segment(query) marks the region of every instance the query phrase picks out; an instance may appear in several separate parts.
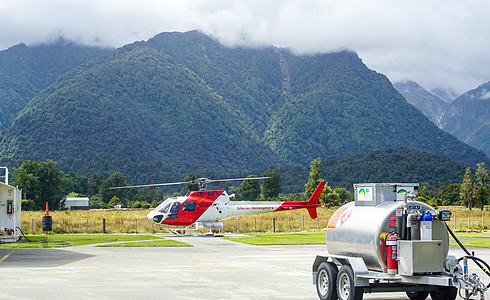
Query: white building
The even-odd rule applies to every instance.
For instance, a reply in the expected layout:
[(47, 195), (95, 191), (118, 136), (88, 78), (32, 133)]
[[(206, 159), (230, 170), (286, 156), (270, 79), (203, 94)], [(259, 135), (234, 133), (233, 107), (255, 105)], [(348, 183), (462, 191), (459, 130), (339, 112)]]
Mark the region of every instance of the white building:
[(0, 242), (17, 242), (21, 234), (20, 230), (17, 228), (21, 226), (21, 190), (8, 184), (8, 172), (6, 168), (6, 175), (1, 177), (5, 177), (5, 182), (0, 181)]
[(87, 197), (67, 197), (65, 201), (65, 208), (66, 208), (70, 210), (88, 210), (89, 208), (89, 198)]

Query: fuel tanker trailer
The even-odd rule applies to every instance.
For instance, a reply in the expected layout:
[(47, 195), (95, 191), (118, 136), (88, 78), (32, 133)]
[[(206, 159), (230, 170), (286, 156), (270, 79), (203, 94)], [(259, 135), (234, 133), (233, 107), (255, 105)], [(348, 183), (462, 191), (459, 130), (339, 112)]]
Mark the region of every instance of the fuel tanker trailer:
[(459, 259), (449, 254), (449, 233), (457, 240), (445, 222), (450, 220), (450, 211), (445, 210), (437, 211), (428, 204), (417, 201), (418, 183), (366, 183), (354, 185), (355, 201), (343, 205), (332, 215), (326, 230), (326, 238), (327, 254), (317, 256), (313, 265), (313, 278), (320, 300), (361, 300), (364, 293), (387, 292), (406, 292), (409, 299), (424, 300), (430, 295), (433, 300), (454, 300), (458, 294), (464, 299), (480, 295), (480, 299), (484, 299), (484, 294), (487, 288), (475, 274), (468, 275), (467, 260), (473, 260), (488, 276), (488, 265), (482, 260), (472, 255), (465, 249), (467, 255)]

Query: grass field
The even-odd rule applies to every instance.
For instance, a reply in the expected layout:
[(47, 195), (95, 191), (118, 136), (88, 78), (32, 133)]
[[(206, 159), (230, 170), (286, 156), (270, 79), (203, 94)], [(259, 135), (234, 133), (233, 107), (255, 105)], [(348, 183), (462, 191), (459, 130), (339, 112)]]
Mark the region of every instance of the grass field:
[(135, 242), (119, 243), (115, 243), (100, 245), (96, 245), (96, 247), (191, 247), (191, 245), (181, 242), (173, 240), (167, 239), (163, 240), (157, 240), (149, 241)]
[[(164, 226), (153, 224), (145, 218), (149, 210), (111, 210), (97, 209), (99, 210), (77, 211), (56, 211), (50, 212), (52, 219), (53, 233), (102, 233), (103, 220), (105, 219), (105, 227), (106, 233), (166, 233)], [(237, 218), (231, 218), (224, 220), (224, 232), (240, 233), (263, 232), (283, 232), (316, 231), (326, 227), (329, 219), (335, 210), (320, 208), (318, 211), (318, 220), (312, 220), (305, 209), (245, 216)], [(30, 211), (22, 211), (22, 223), (21, 227), (25, 234), (42, 233), (42, 218), (46, 212), (42, 211), (32, 212)]]
[[(76, 246), (94, 244), (102, 244), (95, 247), (188, 247), (191, 245), (169, 239), (143, 234), (51, 234), (43, 235), (28, 235), (26, 239), (18, 243), (9, 243), (0, 245), (0, 248), (47, 248)], [(237, 238), (225, 238), (228, 240), (259, 246), (264, 245), (321, 245), (325, 244), (325, 232), (297, 232), (295, 233), (256, 233), (252, 236)], [(473, 240), (461, 241), (466, 247), (475, 247), (490, 248), (490, 233), (476, 233), (457, 233), (457, 237), (473, 237), (478, 239)], [(450, 244), (456, 246), (456, 241)]]
[[(15, 243), (8, 243), (0, 245), (0, 248), (53, 248), (96, 244), (122, 242), (135, 242), (131, 246), (135, 247), (136, 246), (142, 247), (151, 246), (190, 246), (186, 244), (171, 240), (164, 239), (150, 235), (118, 234), (109, 235), (97, 234), (51, 234), (47, 235), (28, 235), (26, 240), (24, 237), (21, 242)], [(106, 245), (108, 246), (118, 246), (121, 244), (116, 244)]]
[(240, 242), (253, 245), (300, 245), (321, 244), (325, 244), (325, 232), (305, 232), (301, 233), (257, 233), (254, 237), (232, 238), (226, 238), (229, 240)]
[[(102, 233), (103, 220), (105, 219), (105, 232), (110, 234), (119, 233), (137, 233), (142, 234), (166, 232), (163, 226), (153, 224), (145, 218), (149, 210), (112, 210), (98, 209), (100, 210), (76, 211), (55, 211), (51, 212), (54, 233)], [(224, 233), (254, 233), (287, 232), (320, 231), (326, 227), (331, 216), (336, 209), (318, 208), (318, 220), (312, 220), (304, 209), (252, 215), (235, 218), (224, 219)], [(451, 221), (447, 222), (449, 227), (454, 230), (475, 230), (490, 229), (490, 210), (471, 210), (461, 207), (441, 207), (438, 209), (448, 209), (452, 211)], [(32, 212), (23, 210), (21, 227), (25, 234), (38, 234), (42, 232), (42, 217), (46, 212), (42, 211)], [(199, 233), (207, 232), (203, 230)]]
[[(462, 244), (466, 247), (471, 247), (486, 248), (490, 248), (490, 239), (477, 239), (475, 240), (471, 240), (461, 241)], [(455, 242), (450, 242), (450, 245), (453, 246), (457, 246), (459, 245)]]

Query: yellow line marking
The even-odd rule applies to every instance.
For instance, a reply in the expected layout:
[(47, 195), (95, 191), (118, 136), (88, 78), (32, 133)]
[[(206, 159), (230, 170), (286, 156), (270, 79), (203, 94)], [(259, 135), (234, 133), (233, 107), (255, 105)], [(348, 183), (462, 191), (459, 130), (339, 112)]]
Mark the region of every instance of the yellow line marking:
[(1, 263), (9, 257), (13, 252), (12, 250), (11, 252), (10, 252), (4, 256), (0, 259), (0, 263)]

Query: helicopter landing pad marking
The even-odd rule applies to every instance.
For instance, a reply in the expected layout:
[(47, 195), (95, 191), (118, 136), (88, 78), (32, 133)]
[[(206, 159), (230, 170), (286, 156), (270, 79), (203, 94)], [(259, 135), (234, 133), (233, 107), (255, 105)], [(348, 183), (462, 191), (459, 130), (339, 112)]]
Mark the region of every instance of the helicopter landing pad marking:
[(13, 252), (12, 250), (11, 252), (10, 252), (2, 257), (0, 260), (0, 264), (1, 263), (7, 259)]

